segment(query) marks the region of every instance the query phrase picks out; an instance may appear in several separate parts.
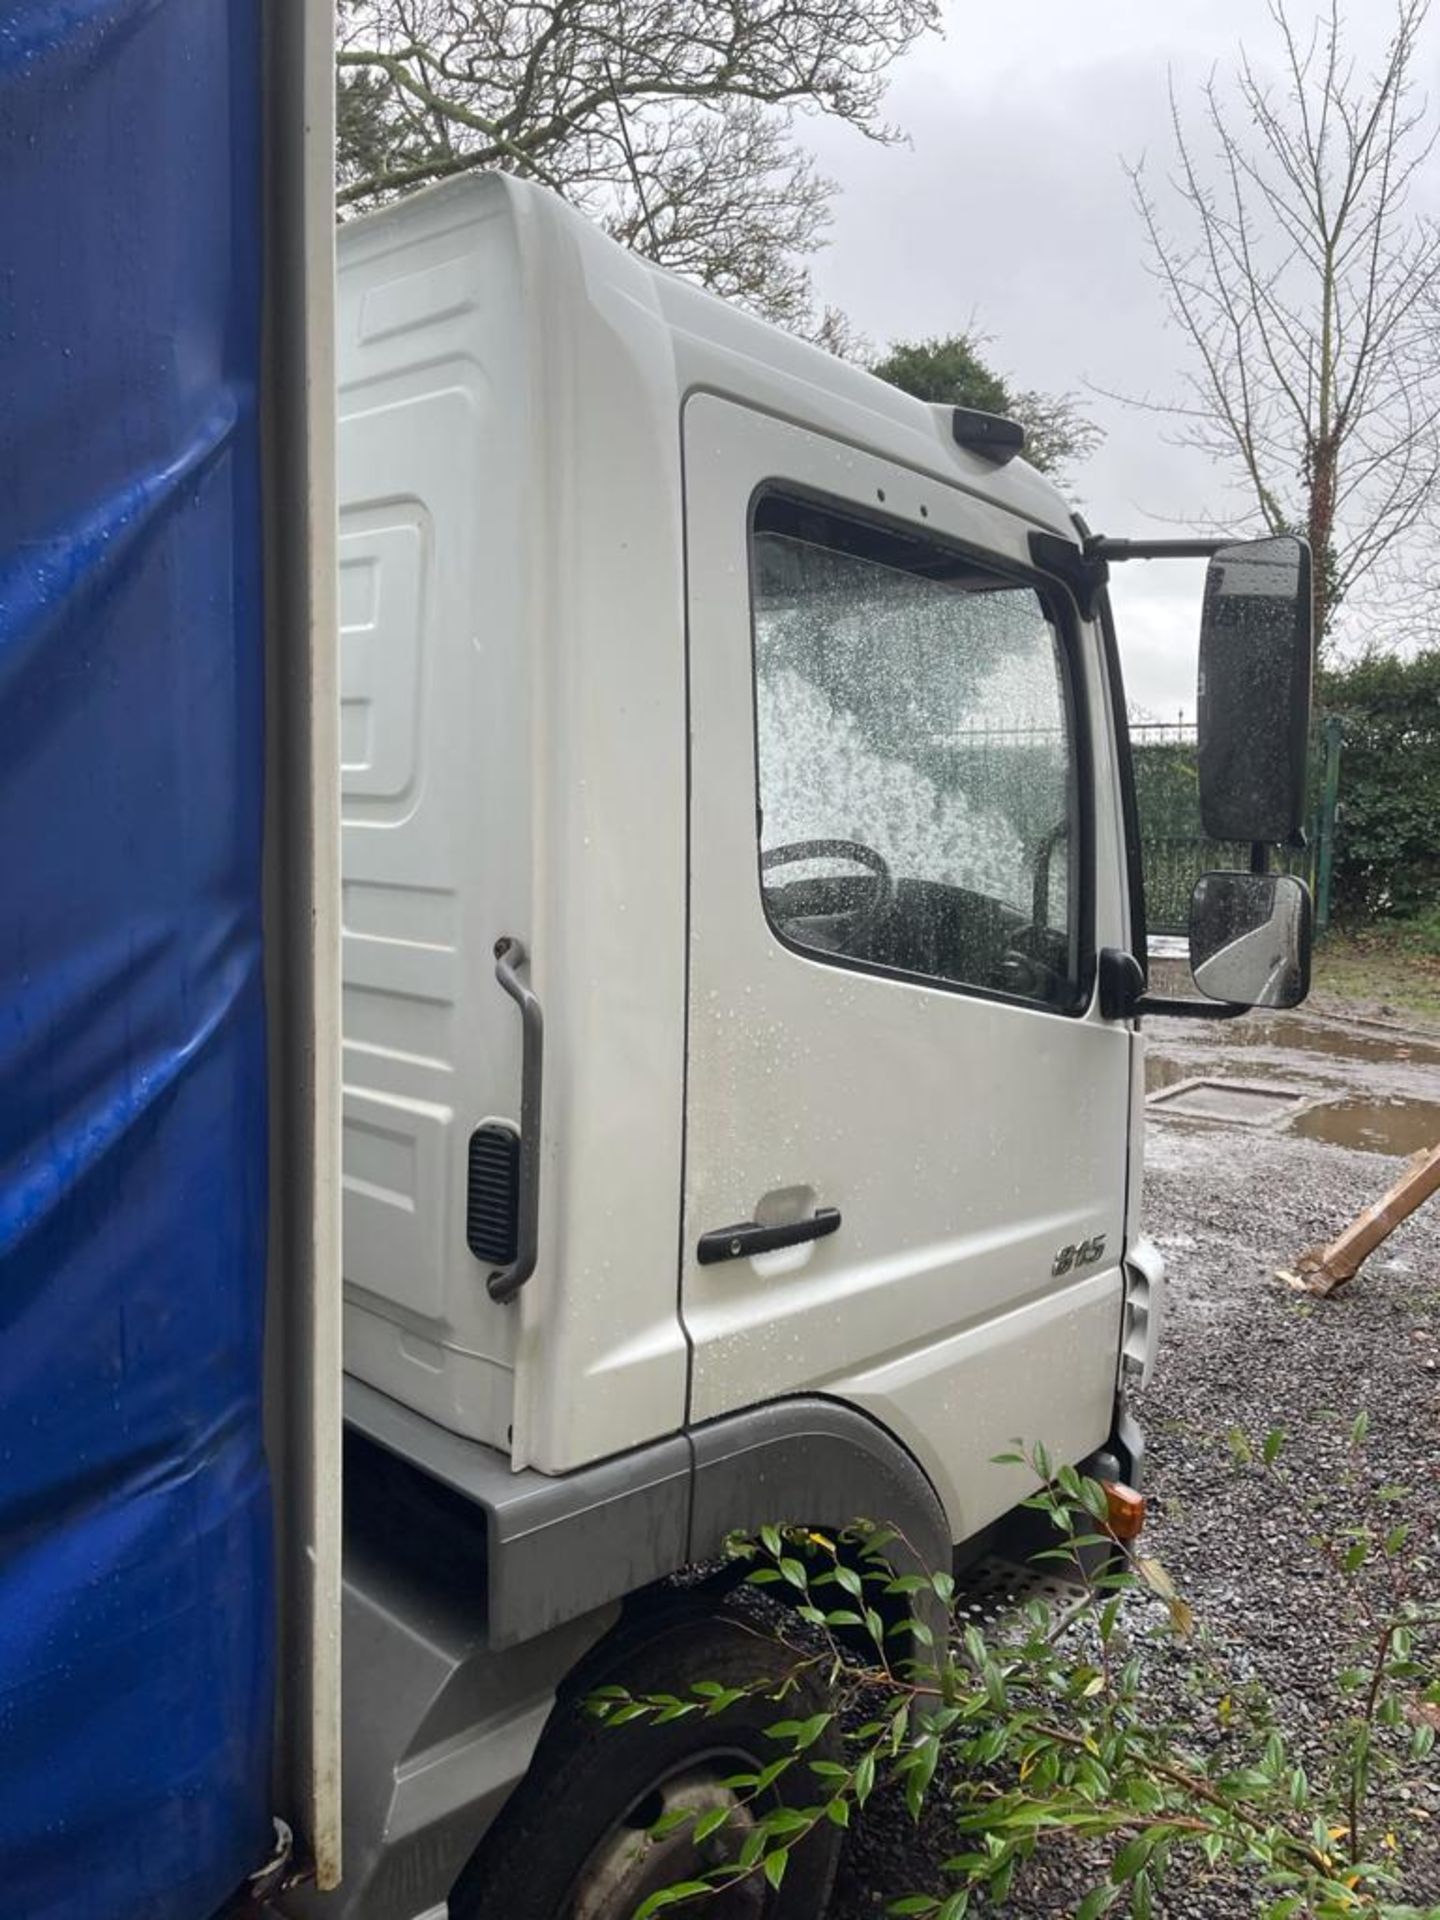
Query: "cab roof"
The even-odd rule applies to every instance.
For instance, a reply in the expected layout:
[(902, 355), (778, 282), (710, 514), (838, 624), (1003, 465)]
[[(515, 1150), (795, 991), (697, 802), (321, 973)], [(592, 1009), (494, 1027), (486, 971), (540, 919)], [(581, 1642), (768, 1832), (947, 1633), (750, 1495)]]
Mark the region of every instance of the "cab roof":
[[(655, 401), (673, 418), (691, 392), (718, 393), (961, 488), (1044, 529), (1075, 538), (1071, 508), (1052, 483), (1020, 457), (1001, 466), (955, 442), (952, 407), (924, 403), (861, 369), (750, 314), (630, 252), (552, 191), (503, 173), (471, 174), (426, 190), (342, 228), (342, 252), (368, 232), (379, 241), (390, 226), (410, 220), (423, 200), (430, 215), (484, 213), (511, 225), (523, 299), (533, 303), (551, 369), (593, 367), (623, 350)], [(659, 332), (670, 351), (657, 353)], [(597, 355), (597, 330), (606, 337)]]

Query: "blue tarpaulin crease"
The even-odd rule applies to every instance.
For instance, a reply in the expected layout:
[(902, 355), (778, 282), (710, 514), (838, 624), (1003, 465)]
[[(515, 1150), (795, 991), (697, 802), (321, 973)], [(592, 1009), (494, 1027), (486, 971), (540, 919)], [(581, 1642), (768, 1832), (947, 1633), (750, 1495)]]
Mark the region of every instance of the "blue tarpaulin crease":
[(9, 1920), (204, 1920), (270, 1851), (268, 1791), (274, 1661), (270, 1496), (260, 1434), (267, 1140), (261, 929), (263, 702), (258, 424), (261, 114), (259, 0), (10, 0), (0, 8), (0, 1206), (0, 1912)]

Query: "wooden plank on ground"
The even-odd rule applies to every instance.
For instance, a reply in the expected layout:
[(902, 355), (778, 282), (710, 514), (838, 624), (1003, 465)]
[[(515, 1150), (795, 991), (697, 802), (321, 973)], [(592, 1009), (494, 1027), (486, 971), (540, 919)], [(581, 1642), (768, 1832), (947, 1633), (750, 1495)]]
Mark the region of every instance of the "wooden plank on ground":
[(1375, 1204), (1363, 1211), (1325, 1248), (1313, 1248), (1301, 1255), (1294, 1270), (1280, 1270), (1278, 1277), (1297, 1290), (1326, 1297), (1351, 1280), (1371, 1253), (1421, 1204), (1440, 1189), (1440, 1144), (1413, 1157), (1402, 1175)]

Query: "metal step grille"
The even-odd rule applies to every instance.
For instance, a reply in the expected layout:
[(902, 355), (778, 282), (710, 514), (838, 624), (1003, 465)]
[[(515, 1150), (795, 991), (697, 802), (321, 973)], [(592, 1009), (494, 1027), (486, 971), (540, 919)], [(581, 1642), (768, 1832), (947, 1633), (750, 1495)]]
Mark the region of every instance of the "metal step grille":
[(1030, 1600), (1043, 1600), (1059, 1625), (1082, 1605), (1087, 1595), (1083, 1582), (1058, 1575), (1051, 1566), (1019, 1563), (988, 1555), (972, 1565), (958, 1581), (954, 1612), (957, 1625), (991, 1626), (1016, 1613)]

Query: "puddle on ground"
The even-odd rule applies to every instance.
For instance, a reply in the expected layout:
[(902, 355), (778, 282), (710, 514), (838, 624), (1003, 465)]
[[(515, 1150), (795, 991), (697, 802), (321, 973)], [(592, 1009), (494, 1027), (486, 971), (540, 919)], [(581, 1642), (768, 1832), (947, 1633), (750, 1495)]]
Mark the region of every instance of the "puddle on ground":
[(1195, 1041), (1231, 1047), (1258, 1048), (1316, 1053), (1336, 1059), (1387, 1063), (1404, 1062), (1440, 1064), (1440, 1046), (1397, 1031), (1394, 1036), (1362, 1033), (1325, 1023), (1313, 1023), (1298, 1017), (1250, 1015), (1205, 1029), (1198, 1021)]
[(1402, 1039), (1382, 1040), (1270, 1020), (1252, 1024), (1243, 1020), (1229, 1024), (1218, 1044), (1208, 1035), (1187, 1036), (1183, 1054), (1156, 1050), (1174, 1044), (1169, 1038), (1152, 1040), (1146, 1054), (1146, 1086), (1149, 1093), (1196, 1075), (1197, 1067), (1206, 1067), (1207, 1076), (1278, 1080), (1289, 1077), (1283, 1062), (1248, 1058), (1208, 1069), (1207, 1056), (1219, 1047), (1249, 1054), (1250, 1049), (1264, 1049), (1293, 1056), (1297, 1052), (1314, 1056), (1313, 1062), (1294, 1063), (1288, 1071), (1323, 1074), (1326, 1059), (1336, 1064), (1336, 1072), (1330, 1076), (1332, 1084), (1354, 1083), (1339, 1063), (1357, 1061), (1401, 1067), (1440, 1064), (1440, 1046)]
[(1147, 1052), (1145, 1062), (1145, 1081), (1147, 1094), (1196, 1076), (1194, 1063), (1159, 1054), (1152, 1050)]
[[(1187, 1080), (1202, 1078), (1208, 1082), (1237, 1081), (1291, 1083), (1295, 1072), (1286, 1073), (1282, 1067), (1271, 1063), (1247, 1060), (1235, 1065), (1243, 1070), (1234, 1071), (1221, 1064), (1213, 1068), (1201, 1057), (1180, 1057), (1148, 1051), (1145, 1064), (1146, 1091), (1149, 1095)], [(1196, 1072), (1201, 1066), (1206, 1070), (1202, 1073)], [(1302, 1075), (1309, 1073), (1307, 1068), (1301, 1070)], [(1344, 1084), (1343, 1076), (1337, 1084)]]
[[(1367, 1031), (1292, 1014), (1268, 1012), (1207, 1028), (1198, 1022), (1184, 1036), (1167, 1031), (1153, 1037), (1146, 1056), (1146, 1090), (1159, 1113), (1170, 1111), (1177, 1123), (1191, 1117), (1212, 1121), (1267, 1123), (1290, 1136), (1401, 1158), (1440, 1144), (1440, 1102), (1404, 1097), (1411, 1087), (1431, 1092), (1433, 1081), (1423, 1070), (1440, 1063), (1440, 1043), (1403, 1032)], [(1300, 1113), (1284, 1114), (1284, 1105), (1301, 1091), (1309, 1102)], [(1352, 1063), (1395, 1069), (1395, 1074), (1356, 1072)]]
[(1349, 1098), (1332, 1100), (1312, 1107), (1295, 1117), (1284, 1130), (1290, 1134), (1354, 1149), (1404, 1157), (1440, 1144), (1440, 1105), (1415, 1101), (1367, 1101)]

